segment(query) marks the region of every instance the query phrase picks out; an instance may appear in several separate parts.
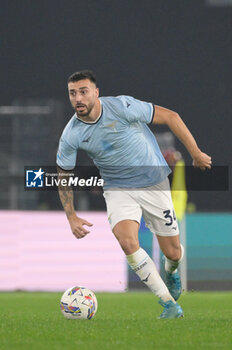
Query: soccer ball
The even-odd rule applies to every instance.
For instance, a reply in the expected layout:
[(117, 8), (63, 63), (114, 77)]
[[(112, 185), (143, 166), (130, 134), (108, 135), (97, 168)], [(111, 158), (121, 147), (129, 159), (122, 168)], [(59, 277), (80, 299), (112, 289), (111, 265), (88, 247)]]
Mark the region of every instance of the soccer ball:
[(93, 318), (96, 313), (98, 305), (96, 296), (92, 291), (84, 287), (76, 286), (65, 291), (61, 298), (60, 305), (61, 311), (65, 318), (70, 319), (89, 319)]

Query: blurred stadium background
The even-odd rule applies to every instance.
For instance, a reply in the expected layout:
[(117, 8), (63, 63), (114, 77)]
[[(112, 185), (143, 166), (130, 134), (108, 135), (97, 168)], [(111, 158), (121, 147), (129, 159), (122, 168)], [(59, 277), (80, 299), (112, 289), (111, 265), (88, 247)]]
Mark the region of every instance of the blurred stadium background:
[[(201, 149), (212, 156), (214, 165), (223, 165), (232, 168), (231, 136), (232, 124), (231, 111), (232, 15), (232, 1), (226, 0), (162, 1), (121, 1), (92, 0), (80, 1), (12, 1), (2, 3), (0, 17), (1, 37), (0, 151), (0, 290), (63, 290), (75, 284), (85, 285), (96, 291), (122, 291), (142, 287), (132, 272), (128, 270), (125, 259), (108, 226), (102, 194), (95, 191), (75, 193), (76, 207), (83, 217), (94, 223), (91, 235), (82, 240), (77, 240), (73, 237), (56, 192), (24, 191), (24, 166), (54, 165), (59, 138), (65, 125), (73, 113), (69, 103), (66, 88), (67, 77), (76, 70), (91, 69), (96, 73), (101, 96), (126, 94), (178, 111), (196, 138)], [(232, 290), (232, 194), (231, 189), (227, 191), (188, 191), (187, 212), (181, 224), (182, 232), (186, 232), (186, 246), (187, 288), (199, 290)], [(177, 151), (181, 153), (187, 165), (191, 165), (191, 159), (181, 144), (164, 127), (154, 130), (166, 158)], [(141, 244), (153, 257), (159, 267), (159, 253), (156, 240), (142, 223), (140, 233)], [(79, 161), (89, 165), (88, 157), (79, 151)]]

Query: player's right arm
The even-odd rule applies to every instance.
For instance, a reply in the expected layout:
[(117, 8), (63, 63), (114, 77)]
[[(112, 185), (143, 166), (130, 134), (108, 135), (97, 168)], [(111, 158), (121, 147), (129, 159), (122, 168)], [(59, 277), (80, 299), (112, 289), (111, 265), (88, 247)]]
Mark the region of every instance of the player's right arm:
[[(66, 214), (68, 220), (72, 231), (75, 236), (79, 239), (85, 237), (90, 231), (86, 230), (85, 225), (90, 227), (92, 224), (76, 215), (74, 207), (73, 190), (71, 186), (62, 186), (62, 181), (59, 181), (58, 191), (61, 202)], [(66, 179), (68, 178), (70, 171), (66, 171), (57, 166), (58, 178), (59, 180)]]
[[(64, 209), (72, 231), (76, 238), (82, 238), (86, 236), (89, 232), (84, 226), (92, 226), (92, 224), (81, 218), (77, 216), (74, 207), (73, 190), (71, 186), (62, 186), (62, 181), (59, 181), (58, 191), (61, 202)], [(71, 143), (66, 141), (67, 135), (70, 135), (71, 126), (72, 118), (64, 130), (61, 139), (60, 137), (59, 145), (57, 153), (57, 167), (58, 179), (62, 180), (63, 178), (68, 179), (70, 171), (72, 171), (67, 169), (73, 169), (76, 163), (77, 147), (74, 147)]]

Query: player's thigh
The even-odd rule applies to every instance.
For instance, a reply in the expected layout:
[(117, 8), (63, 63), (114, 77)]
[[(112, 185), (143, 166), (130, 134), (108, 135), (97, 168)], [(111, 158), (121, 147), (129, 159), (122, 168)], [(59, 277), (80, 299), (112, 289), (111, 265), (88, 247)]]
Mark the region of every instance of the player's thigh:
[(142, 210), (140, 206), (136, 201), (136, 200), (131, 197), (125, 189), (125, 191), (121, 190), (117, 191), (118, 190), (106, 190), (103, 195), (105, 199), (106, 203), (108, 220), (113, 232), (114, 227), (120, 222), (125, 220), (129, 220), (134, 221), (140, 224), (142, 214)]
[(138, 232), (141, 219), (142, 212), (141, 208), (134, 198), (125, 191), (116, 191), (105, 191), (104, 195), (106, 203), (108, 218), (111, 228), (120, 245), (124, 251), (126, 255), (132, 254), (139, 249)]

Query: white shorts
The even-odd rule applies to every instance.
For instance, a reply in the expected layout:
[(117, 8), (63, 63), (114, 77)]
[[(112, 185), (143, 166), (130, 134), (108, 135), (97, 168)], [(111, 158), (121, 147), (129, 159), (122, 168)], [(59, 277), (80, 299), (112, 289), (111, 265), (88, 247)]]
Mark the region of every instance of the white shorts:
[(142, 215), (146, 224), (146, 225), (154, 234), (162, 236), (175, 236), (179, 234), (178, 224), (176, 219), (170, 191), (169, 179), (167, 178), (159, 184), (150, 187), (135, 189), (120, 189), (105, 190), (103, 195), (105, 199), (107, 208), (108, 219), (112, 230), (117, 223), (123, 220), (133, 220), (140, 223)]

